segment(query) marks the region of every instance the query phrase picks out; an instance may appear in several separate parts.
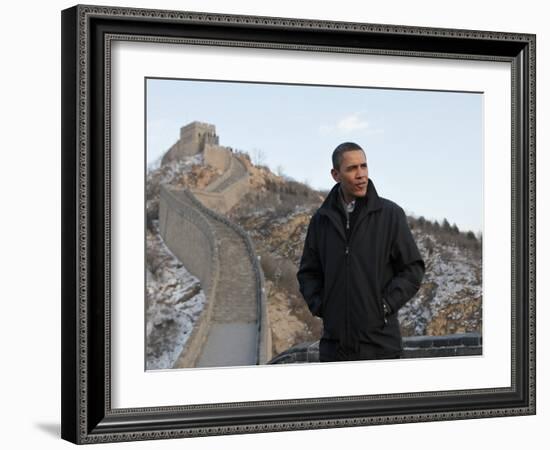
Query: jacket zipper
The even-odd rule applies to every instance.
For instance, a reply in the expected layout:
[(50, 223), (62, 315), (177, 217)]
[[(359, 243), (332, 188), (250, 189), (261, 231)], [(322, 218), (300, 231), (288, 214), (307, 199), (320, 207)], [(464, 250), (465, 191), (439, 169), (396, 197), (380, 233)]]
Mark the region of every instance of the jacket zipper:
[[(351, 233), (347, 233), (347, 232), (338, 227), (337, 220), (333, 215), (327, 212), (325, 214), (333, 221), (334, 225), (340, 232), (345, 241), (345, 303), (344, 307), (345, 321), (345, 331), (344, 335), (348, 345), (351, 344), (350, 339), (350, 325), (349, 310), (350, 312), (349, 303), (349, 260), (350, 244), (353, 236), (353, 232), (358, 228), (359, 223), (363, 221), (368, 213), (359, 220), (359, 217)], [(350, 230), (349, 214), (346, 217), (346, 230)]]
[[(348, 262), (349, 244), (351, 240), (351, 237), (349, 233), (346, 233), (347, 238), (346, 243), (346, 281), (347, 283)], [(380, 305), (382, 312), (382, 316), (384, 323), (384, 328), (388, 323), (388, 319), (386, 316), (384, 307), (383, 300), (381, 300)], [(350, 227), (349, 216), (348, 214), (346, 217), (346, 230), (349, 230)], [(347, 290), (346, 293), (347, 295)]]

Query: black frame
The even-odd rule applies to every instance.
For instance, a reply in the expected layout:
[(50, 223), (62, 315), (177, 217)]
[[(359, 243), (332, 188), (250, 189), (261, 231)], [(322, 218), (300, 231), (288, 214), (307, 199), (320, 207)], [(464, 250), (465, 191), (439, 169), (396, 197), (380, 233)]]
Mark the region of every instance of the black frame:
[[(247, 16), (90, 6), (78, 6), (62, 11), (62, 438), (80, 444), (89, 443), (352, 426), (535, 414), (535, 35), (523, 34)], [(511, 387), (478, 390), (310, 399), (112, 410), (110, 396), (110, 175), (110, 43), (114, 40), (137, 40), (161, 42), (177, 42), (183, 39), (192, 39), (205, 45), (218, 45), (378, 54), (403, 56), (506, 61), (512, 64), (512, 372)]]

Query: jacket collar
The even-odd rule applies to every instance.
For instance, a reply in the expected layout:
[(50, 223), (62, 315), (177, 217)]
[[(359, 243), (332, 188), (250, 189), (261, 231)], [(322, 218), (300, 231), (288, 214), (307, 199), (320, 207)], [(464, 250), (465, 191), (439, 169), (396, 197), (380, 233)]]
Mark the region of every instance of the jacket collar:
[[(367, 193), (366, 197), (357, 199), (356, 207), (366, 208), (366, 215), (381, 208), (381, 203), (374, 184), (371, 179), (368, 179)], [(327, 212), (331, 210), (344, 212), (339, 196), (340, 183), (336, 183), (333, 187), (320, 207), (320, 212)]]

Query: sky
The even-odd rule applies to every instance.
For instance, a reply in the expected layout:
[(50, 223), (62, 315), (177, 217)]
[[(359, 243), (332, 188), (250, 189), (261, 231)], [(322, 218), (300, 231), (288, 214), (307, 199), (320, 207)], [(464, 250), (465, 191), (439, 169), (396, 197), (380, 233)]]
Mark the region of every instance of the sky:
[(358, 143), (366, 152), (370, 178), (374, 183), (379, 195), (397, 203), (410, 215), (441, 221), (445, 218), (462, 231), (482, 232), (483, 190), (483, 93), (474, 93), (345, 87), (163, 79), (146, 79), (146, 148), (148, 165), (159, 159), (179, 138), (179, 129), (194, 120), (215, 125), (221, 145), (248, 152), (254, 160), (259, 156), (262, 164), (317, 189), (328, 190), (335, 184), (330, 174), (332, 150), (340, 143), (349, 141)]

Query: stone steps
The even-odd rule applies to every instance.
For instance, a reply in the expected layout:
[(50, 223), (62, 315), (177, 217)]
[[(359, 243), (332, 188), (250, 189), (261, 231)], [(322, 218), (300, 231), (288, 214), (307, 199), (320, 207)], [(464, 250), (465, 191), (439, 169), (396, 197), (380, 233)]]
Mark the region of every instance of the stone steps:
[(257, 321), (258, 309), (254, 283), (255, 276), (251, 262), (244, 242), (237, 232), (229, 226), (215, 220), (212, 224), (219, 244), (219, 254), (220, 270), (218, 278), (216, 304), (213, 311), (212, 320), (221, 323), (239, 322), (244, 323)]

